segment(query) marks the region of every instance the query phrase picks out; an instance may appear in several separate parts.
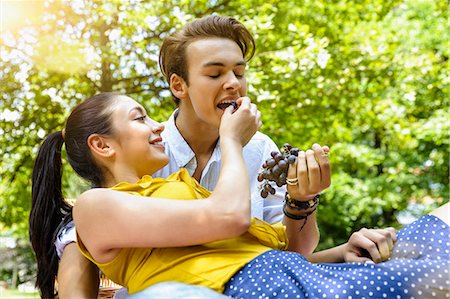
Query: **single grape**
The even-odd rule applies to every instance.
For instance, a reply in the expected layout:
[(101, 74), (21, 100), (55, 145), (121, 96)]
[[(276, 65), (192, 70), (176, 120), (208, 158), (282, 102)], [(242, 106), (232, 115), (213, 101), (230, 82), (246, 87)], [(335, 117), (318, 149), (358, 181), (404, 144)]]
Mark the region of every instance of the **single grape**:
[(271, 155), (274, 159), (275, 157), (278, 153), (279, 152), (273, 151), (272, 150)]
[(282, 172), (281, 168), (277, 165), (276, 165), (272, 168), (272, 172), (275, 177), (278, 177)]
[(266, 161), (267, 167), (271, 168), (276, 164), (276, 160), (274, 159), (269, 159)]
[(259, 173), (257, 177), (257, 180), (260, 182), (262, 182), (264, 178), (263, 179), (263, 174), (261, 173)]
[(296, 156), (292, 155), (289, 155), (287, 159), (287, 160), (289, 164), (293, 164), (296, 160), (297, 159)]
[(269, 183), (267, 183), (263, 186), (263, 190), (268, 191), (266, 192), (271, 192), (269, 191), (273, 188), (272, 187)]
[(271, 190), (270, 188), (269, 193), (273, 195), (274, 193), (275, 195), (276, 191), (271, 185)]
[(261, 195), (264, 199), (265, 198), (268, 196), (268, 192), (265, 190), (261, 190)]
[(277, 163), (284, 158), (282, 154), (281, 153), (277, 153), (277, 154), (274, 158)]
[(287, 170), (288, 168), (288, 162), (287, 164), (286, 160), (282, 159), (284, 160), (280, 160), (277, 165), (278, 165), (279, 168), (283, 171)]

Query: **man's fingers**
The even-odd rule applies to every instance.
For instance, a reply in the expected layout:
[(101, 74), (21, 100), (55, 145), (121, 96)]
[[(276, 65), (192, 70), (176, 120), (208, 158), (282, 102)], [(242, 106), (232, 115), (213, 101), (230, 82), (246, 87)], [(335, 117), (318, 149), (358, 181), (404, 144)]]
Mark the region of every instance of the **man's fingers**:
[[(364, 229), (359, 230), (364, 240), (363, 248), (369, 252), (375, 262), (379, 262), (384, 261), (390, 258), (391, 254), (394, 244), (396, 236), (395, 235), (395, 231), (393, 228), (383, 229)], [(377, 251), (377, 253), (374, 252)]]
[(320, 168), (321, 180), (322, 187), (325, 188), (329, 187), (331, 183), (331, 171), (329, 159), (327, 155), (328, 151), (329, 153), (329, 148), (326, 146), (321, 147), (320, 145), (316, 143), (317, 144), (313, 144), (312, 148), (316, 159)]
[(304, 196), (310, 193), (310, 187), (308, 175), (307, 159), (304, 151), (300, 151), (298, 154), (297, 161), (297, 170), (298, 186), (296, 186), (301, 194), (303, 196)]
[(346, 254), (345, 258), (344, 258), (346, 262), (363, 262), (361, 263), (370, 262), (374, 263), (373, 262), (370, 258), (362, 256), (361, 255), (354, 252), (350, 252)]
[(358, 251), (362, 252), (366, 251), (371, 258), (374, 262), (378, 263), (382, 261), (382, 257), (380, 252), (379, 251), (377, 244), (367, 237), (370, 235), (370, 234), (368, 229), (364, 228), (354, 234), (352, 242), (352, 247), (357, 248), (358, 248)]
[(381, 243), (386, 245), (388, 253), (385, 255), (388, 255), (384, 257), (385, 252), (384, 251), (382, 252), (380, 246), (384, 246), (384, 245), (379, 245), (380, 249), (380, 253), (381, 251), (384, 258), (384, 260), (388, 259), (390, 256), (396, 241), (396, 231), (394, 228), (390, 227), (389, 228), (381, 229), (374, 229), (373, 231), (377, 233), (378, 235), (376, 241), (374, 237), (374, 241), (378, 242), (376, 244)]
[(318, 193), (322, 190), (321, 185), (321, 178), (320, 169), (318, 164), (315, 158), (313, 150), (307, 150), (305, 154), (306, 156), (307, 166), (309, 185), (309, 192), (312, 193)]

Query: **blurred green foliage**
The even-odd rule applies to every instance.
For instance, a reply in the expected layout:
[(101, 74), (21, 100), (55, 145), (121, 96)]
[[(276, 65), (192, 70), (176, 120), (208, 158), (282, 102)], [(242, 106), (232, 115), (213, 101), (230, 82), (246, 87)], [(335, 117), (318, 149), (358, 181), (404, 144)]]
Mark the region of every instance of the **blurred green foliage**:
[[(318, 217), (322, 236), (320, 248), (326, 247), (346, 241), (350, 233), (363, 227), (399, 226), (399, 214), (414, 203), (424, 205), (420, 212), (427, 211), (449, 199), (449, 52), (448, 3), (443, 0), (387, 1), (378, 0), (340, 1), (311, 0), (298, 1), (227, 0), (167, 1), (54, 1), (44, 2), (42, 13), (18, 29), (2, 31), (0, 69), (0, 229), (21, 237), (27, 237), (27, 223), (31, 200), (31, 171), (39, 144), (48, 133), (62, 129), (70, 109), (87, 97), (99, 92), (111, 90), (125, 92), (144, 104), (153, 118), (160, 121), (167, 119), (174, 107), (165, 83), (157, 66), (158, 51), (162, 38), (192, 19), (213, 13), (234, 16), (247, 25), (257, 40), (257, 52), (248, 69), (249, 94), (263, 113), (264, 124), (262, 131), (270, 136), (280, 145), (286, 142), (306, 149), (315, 142), (330, 145), (333, 170), (332, 187), (324, 194)], [(87, 187), (65, 164), (64, 191), (67, 197), (74, 197)]]

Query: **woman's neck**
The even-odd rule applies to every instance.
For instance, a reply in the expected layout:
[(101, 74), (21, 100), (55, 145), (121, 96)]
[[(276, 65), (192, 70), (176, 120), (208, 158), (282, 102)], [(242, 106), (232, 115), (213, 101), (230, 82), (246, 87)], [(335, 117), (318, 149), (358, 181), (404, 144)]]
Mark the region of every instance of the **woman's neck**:
[(137, 174), (126, 169), (118, 169), (120, 168), (116, 169), (116, 170), (105, 175), (105, 181), (103, 185), (104, 188), (110, 188), (118, 184), (119, 183), (124, 182), (132, 184), (137, 182), (140, 178)]

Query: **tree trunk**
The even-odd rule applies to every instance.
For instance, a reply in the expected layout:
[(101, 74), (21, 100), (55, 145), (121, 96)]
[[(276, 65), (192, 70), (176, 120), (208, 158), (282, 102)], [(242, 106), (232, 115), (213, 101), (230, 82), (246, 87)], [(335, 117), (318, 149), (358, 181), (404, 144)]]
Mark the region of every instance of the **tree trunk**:
[(99, 27), (100, 39), (100, 48), (102, 52), (101, 72), (100, 91), (103, 92), (108, 92), (112, 91), (112, 73), (110, 68), (109, 49), (109, 39), (106, 33), (110, 27), (106, 23), (102, 23)]

